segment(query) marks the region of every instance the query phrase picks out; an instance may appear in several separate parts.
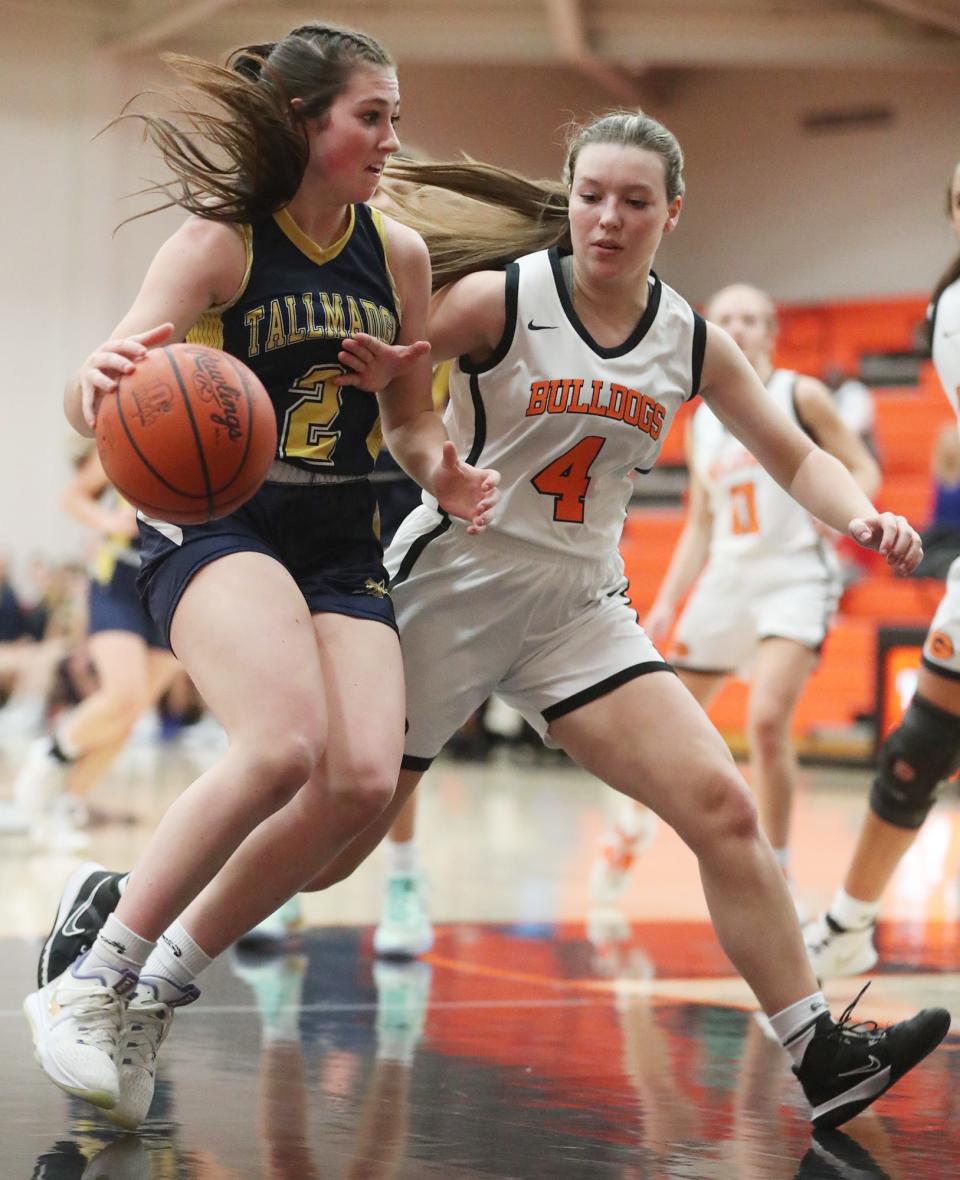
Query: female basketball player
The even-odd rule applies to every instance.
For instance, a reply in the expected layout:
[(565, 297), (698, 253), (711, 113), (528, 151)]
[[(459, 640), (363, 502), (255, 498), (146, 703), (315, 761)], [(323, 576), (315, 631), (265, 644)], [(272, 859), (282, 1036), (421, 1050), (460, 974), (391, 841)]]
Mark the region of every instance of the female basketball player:
[[(775, 482), (706, 406), (699, 407), (688, 432), (689, 502), (684, 528), (643, 627), (659, 648), (666, 642), (678, 605), (697, 582), (677, 624), (671, 660), (683, 683), (706, 709), (730, 674), (740, 671), (750, 682), (747, 726), (753, 785), (763, 829), (784, 872), (788, 869), (788, 836), (796, 770), (791, 738), (792, 718), (803, 687), (814, 668), (841, 591), (840, 572), (832, 551), (803, 508)], [(769, 295), (751, 286), (737, 283), (718, 292), (708, 301), (704, 314), (732, 337), (776, 404), (850, 471), (865, 494), (872, 495), (880, 485), (880, 470), (860, 439), (845, 426), (826, 387), (813, 378), (773, 367), (777, 315)], [(616, 826), (590, 883), (597, 904), (614, 902), (624, 886), (641, 825), (634, 819)]]
[[(916, 691), (899, 725), (884, 741), (870, 797), (870, 805), (844, 882), (825, 913), (805, 929), (810, 960), (819, 977), (854, 974), (868, 970), (878, 961), (873, 935), (883, 892), (918, 833), (935, 800), (938, 788), (960, 765), (960, 559), (955, 559), (947, 572), (946, 589), (926, 636)], [(960, 254), (942, 275), (933, 296), (930, 311), (933, 362), (949, 403), (960, 420)], [(960, 166), (958, 162), (948, 188), (948, 211), (955, 233), (960, 237)]]
[[(940, 1042), (949, 1027), (949, 1014), (937, 1008), (884, 1031), (832, 1020), (806, 958), (796, 914), (780, 867), (758, 824), (753, 800), (718, 733), (654, 648), (629, 606), (618, 545), (633, 471), (650, 469), (677, 407), (698, 392), (724, 425), (793, 497), (824, 524), (880, 551), (898, 574), (913, 570), (922, 555), (918, 536), (902, 517), (878, 512), (841, 462), (817, 447), (777, 405), (728, 334), (702, 319), (651, 271), (659, 241), (677, 226), (683, 195), (681, 150), (670, 132), (642, 113), (609, 114), (582, 129), (570, 145), (562, 192), (480, 165), (402, 165), (402, 176), (487, 199), (486, 215), (447, 228), (440, 208), (432, 222), (411, 206), (410, 219), (425, 230), (439, 280), (453, 279), (433, 300), (429, 327), (435, 358), (455, 357), (446, 422), (461, 454), (496, 464), (503, 476), (502, 497), (486, 533), (471, 548), (462, 527), (437, 505), (422, 505), (403, 524), (387, 556), (406, 663), (409, 724), (400, 787), (383, 815), (313, 884), (319, 888), (346, 875), (376, 843), (454, 729), (494, 690), (575, 761), (670, 823), (697, 856), (708, 904), (722, 945), (753, 990), (792, 1059), (819, 1126), (838, 1125), (865, 1107)], [(519, 240), (529, 252), (502, 270), (482, 267), (523, 253)], [(510, 209), (498, 225), (488, 206)]]
[[(541, 185), (485, 165), (403, 165), (403, 177), (483, 197), (475, 216), (445, 223), (443, 199), (431, 218), (419, 202), (405, 214), (425, 229), (442, 288), (432, 303), (430, 333), (436, 360), (455, 356), (446, 422), (460, 453), (498, 463), (506, 485), (487, 532), (468, 543), (465, 529), (436, 501), (417, 509), (401, 527), (387, 557), (407, 661), (409, 727), (399, 788), (390, 806), (310, 884), (318, 889), (345, 877), (374, 847), (447, 739), (494, 689), (577, 762), (672, 825), (697, 856), (719, 941), (753, 989), (794, 1062), (818, 1125), (838, 1125), (869, 1104), (938, 1044), (949, 1027), (949, 1013), (931, 1009), (886, 1031), (831, 1018), (810, 969), (789, 891), (769, 844), (760, 832), (752, 798), (717, 731), (654, 648), (629, 605), (618, 546), (633, 470), (650, 468), (678, 405), (698, 392), (744, 445), (811, 514), (883, 554), (897, 572), (910, 572), (920, 559), (919, 538), (903, 518), (877, 511), (841, 463), (821, 450), (777, 407), (729, 335), (704, 321), (651, 271), (657, 248), (679, 219), (683, 190), (681, 149), (670, 132), (641, 112), (609, 114), (581, 129), (571, 144), (563, 184)], [(312, 850), (259, 842), (246, 863), (253, 874), (280, 859), (291, 894), (307, 876)], [(235, 917), (234, 937), (263, 916), (251, 901), (245, 917), (209, 892), (192, 906), (213, 936)], [(151, 1087), (159, 1023), (138, 1072), (145, 1092)], [(374, 366), (390, 346), (372, 344), (367, 359)]]
[(87, 650), (96, 674), (97, 688), (55, 728), (53, 733), (34, 742), (14, 783), (14, 797), (32, 820), (31, 831), (37, 841), (59, 848), (81, 847), (87, 841), (73, 820), (74, 809), (82, 806), (79, 799), (93, 788), (122, 749), (139, 717), (160, 698), (172, 680), (178, 665), (138, 599), (134, 584), (140, 560), (136, 512), (121, 500), (109, 483), (93, 445), (62, 495), (65, 511), (102, 536), (90, 570)]
[[(206, 525), (181, 527), (141, 519), (142, 567), (138, 584), (149, 611), (230, 738), (229, 750), (167, 811), (89, 954), (25, 1002), (43, 1067), (55, 1083), (107, 1109), (117, 1106), (120, 1093), (116, 1062), (126, 997), (136, 989), (126, 1020), (139, 1029), (138, 1006), (183, 1003), (197, 992), (189, 982), (199, 966), (285, 900), (307, 877), (377, 816), (393, 794), (402, 749), (405, 709), (400, 649), (375, 526), (375, 498), (368, 478), (383, 429), (391, 454), (474, 534), (496, 501), (496, 474), (461, 464), (432, 405), (429, 347), (423, 338), (430, 291), (430, 258), (418, 234), (367, 206), (396, 147), (399, 94), (394, 64), (381, 46), (361, 33), (311, 23), (273, 44), (236, 51), (224, 69), (189, 59), (179, 62), (200, 102), (181, 97), (186, 131), (161, 118), (141, 117), (176, 179), (157, 190), (192, 215), (157, 252), (134, 303), (108, 341), (93, 351), (67, 385), (66, 416), (80, 433), (92, 433), (99, 403), (154, 345), (187, 338), (222, 346), (254, 368), (274, 399), (279, 433), (278, 458), (263, 489), (239, 511)], [(303, 862), (303, 879), (273, 885), (273, 871)], [(260, 899), (253, 922), (246, 918), (254, 892)], [(136, 1121), (121, 1102), (116, 1121)], [(377, 341), (397, 346), (370, 352)]]

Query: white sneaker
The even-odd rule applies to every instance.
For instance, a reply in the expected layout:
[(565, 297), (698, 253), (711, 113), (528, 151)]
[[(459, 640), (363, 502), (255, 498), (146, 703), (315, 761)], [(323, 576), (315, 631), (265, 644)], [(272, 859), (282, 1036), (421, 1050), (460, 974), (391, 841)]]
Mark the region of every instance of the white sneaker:
[[(115, 1105), (107, 1111), (107, 1118), (115, 1124), (130, 1130), (136, 1129), (147, 1116), (154, 1094), (157, 1059), (159, 1050), (171, 1027), (174, 1009), (193, 1002), (200, 997), (199, 989), (192, 984), (182, 987), (165, 978), (141, 976), (135, 992), (126, 1009), (117, 1056), (119, 1096)], [(168, 1002), (159, 1000), (158, 994), (174, 995)]]
[(119, 1082), (115, 1060), (121, 1036), (125, 998), (137, 984), (136, 976), (130, 972), (101, 967), (86, 974), (85, 965), (88, 955), (45, 987), (26, 996), (23, 1007), (32, 1029), (36, 1059), (49, 1078), (62, 1089), (104, 1109), (113, 1108), (119, 1099)]
[(657, 816), (645, 808), (633, 808), (635, 814), (629, 817), (628, 822), (618, 822), (605, 842), (600, 855), (592, 867), (590, 877), (590, 896), (593, 906), (617, 906), (626, 890), (630, 874), (639, 855), (651, 844), (656, 832)]
[(47, 735), (34, 740), (28, 748), (22, 764), (13, 784), (13, 797), (16, 804), (29, 816), (37, 816), (43, 813), (57, 796), (65, 790), (68, 764), (55, 757), (52, 751), (52, 740)]
[(818, 979), (862, 974), (872, 969), (879, 959), (873, 941), (875, 922), (861, 929), (847, 930), (841, 926), (826, 912), (803, 928), (803, 932), (808, 956), (813, 970)]
[(376, 955), (386, 958), (414, 958), (429, 951), (433, 945), (434, 935), (426, 907), (423, 878), (419, 872), (407, 873), (392, 873), (388, 876), (381, 920), (374, 933), (373, 945)]
[(248, 949), (257, 948), (266, 950), (272, 947), (277, 948), (284, 946), (303, 928), (304, 922), (300, 897), (298, 893), (291, 898), (236, 942), (239, 947)]

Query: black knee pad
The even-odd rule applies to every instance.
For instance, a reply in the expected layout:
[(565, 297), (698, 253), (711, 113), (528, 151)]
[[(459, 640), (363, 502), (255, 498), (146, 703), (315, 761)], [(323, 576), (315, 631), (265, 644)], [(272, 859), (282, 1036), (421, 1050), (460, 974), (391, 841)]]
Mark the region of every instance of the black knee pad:
[(921, 827), (935, 800), (938, 786), (960, 766), (960, 716), (948, 712), (915, 694), (898, 728), (887, 737), (880, 751), (878, 770), (871, 789), (870, 807), (880, 819), (901, 829), (915, 830)]

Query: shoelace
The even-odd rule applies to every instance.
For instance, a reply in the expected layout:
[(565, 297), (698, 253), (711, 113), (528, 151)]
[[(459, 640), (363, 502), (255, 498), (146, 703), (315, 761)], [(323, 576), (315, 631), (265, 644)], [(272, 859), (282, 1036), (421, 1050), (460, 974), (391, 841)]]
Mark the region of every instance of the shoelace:
[(869, 1020), (865, 1021), (851, 1022), (851, 1017), (854, 1009), (870, 985), (870, 980), (861, 989), (851, 1003), (842, 1012), (839, 1019), (829, 1031), (829, 1036), (850, 1040), (865, 1040), (869, 1042), (876, 1041), (882, 1032), (877, 1023)]
[(69, 1008), (78, 1030), (83, 1035), (77, 1038), (79, 1042), (106, 1051), (112, 1056), (119, 1035), (122, 1010), (120, 997), (111, 991), (105, 990), (97, 993), (79, 993), (73, 998), (68, 993), (60, 999), (62, 1007)]
[(128, 1018), (130, 1022), (124, 1029), (125, 1037), (123, 1049), (124, 1060), (130, 1058), (130, 1063), (152, 1072), (154, 1068), (158, 1051), (170, 1022), (171, 1010), (166, 1004), (157, 1003), (139, 1005), (135, 1008), (128, 1008)]

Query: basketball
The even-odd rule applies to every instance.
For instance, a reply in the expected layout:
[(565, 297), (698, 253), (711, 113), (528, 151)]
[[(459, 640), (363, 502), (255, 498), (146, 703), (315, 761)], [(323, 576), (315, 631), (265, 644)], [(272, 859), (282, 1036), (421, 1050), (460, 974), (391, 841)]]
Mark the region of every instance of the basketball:
[(121, 377), (116, 395), (104, 397), (100, 404), (96, 427), (97, 446), (107, 477), (125, 499), (149, 516), (175, 524), (196, 524), (227, 515), (248, 500), (260, 487), (275, 455), (277, 442), (274, 408), (266, 391), (255, 374), (235, 357), (211, 347), (182, 343), (151, 350), (133, 372)]

